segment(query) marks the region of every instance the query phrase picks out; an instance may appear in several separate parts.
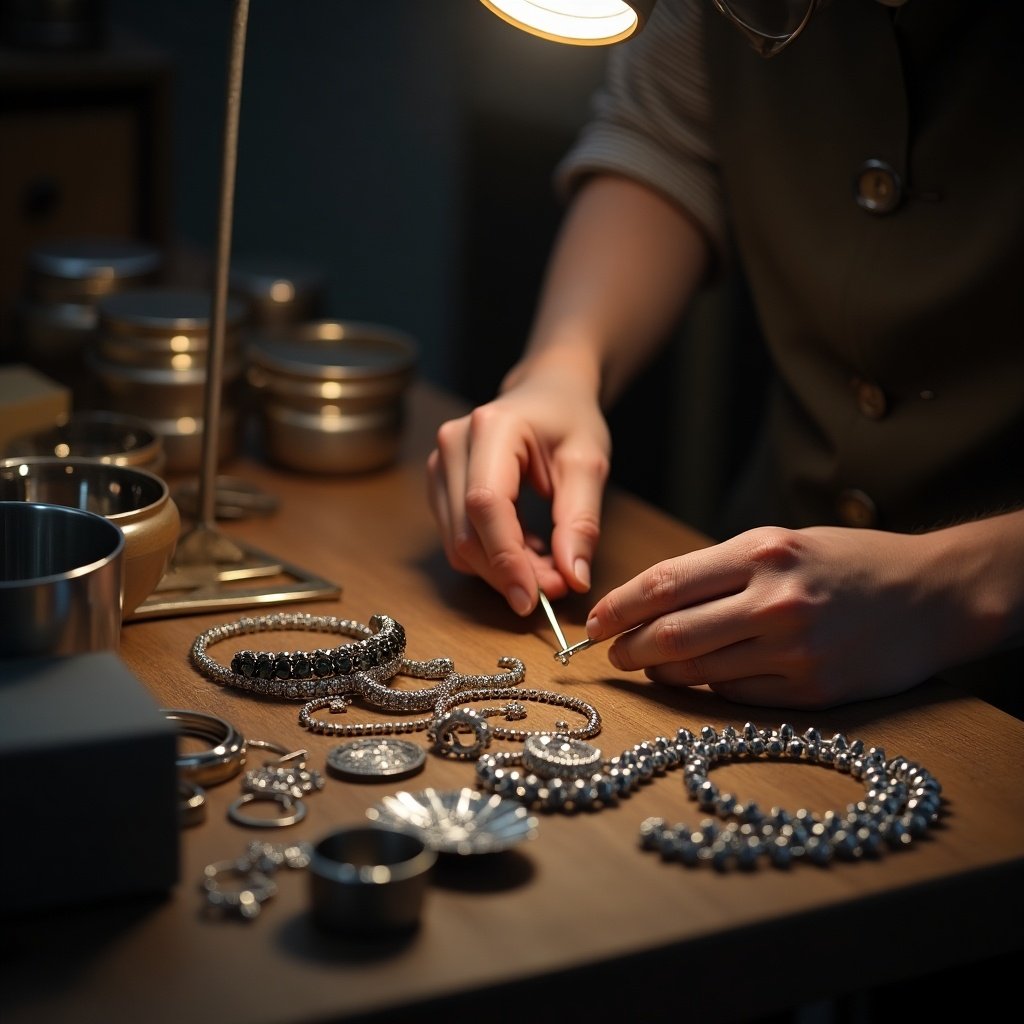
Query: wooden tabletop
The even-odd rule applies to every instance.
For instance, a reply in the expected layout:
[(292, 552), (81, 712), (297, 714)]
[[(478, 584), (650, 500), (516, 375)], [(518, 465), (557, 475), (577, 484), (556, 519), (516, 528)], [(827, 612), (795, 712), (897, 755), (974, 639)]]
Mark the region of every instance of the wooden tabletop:
[[(181, 880), (167, 899), (49, 914), (6, 937), (0, 1006), (5, 1024), (40, 1021), (250, 1024), (368, 1019), (409, 1020), (412, 1012), (468, 1013), (496, 1022), (557, 1005), (601, 1021), (613, 1009), (627, 1020), (659, 1012), (713, 1013), (716, 1020), (743, 1020), (762, 1012), (1023, 947), (1024, 724), (971, 697), (931, 682), (901, 696), (809, 715), (728, 704), (705, 691), (668, 689), (612, 669), (600, 644), (563, 666), (553, 660), (554, 637), (541, 612), (520, 621), (486, 585), (448, 568), (426, 507), (423, 463), (437, 424), (458, 406), (423, 384), (412, 395), (402, 457), (392, 469), (355, 477), (317, 478), (273, 469), (258, 460), (234, 462), (224, 470), (260, 485), (282, 501), (275, 516), (221, 524), (225, 533), (340, 585), (340, 599), (264, 608), (336, 615), (363, 621), (382, 611), (406, 626), (409, 658), (451, 657), (461, 672), (492, 673), (503, 655), (518, 657), (527, 666), (525, 685), (585, 698), (599, 710), (604, 724), (595, 742), (609, 757), (642, 740), (704, 726), (817, 727), (827, 737), (838, 731), (922, 764), (943, 784), (942, 822), (909, 848), (868, 861), (722, 872), (668, 862), (638, 847), (638, 824), (651, 814), (695, 824), (704, 816), (683, 791), (679, 771), (657, 778), (614, 807), (593, 812), (541, 814), (536, 838), (492, 857), (441, 857), (426, 897), (420, 928), (400, 941), (355, 943), (322, 932), (310, 920), (308, 879), (302, 871), (279, 874), (279, 893), (252, 922), (208, 918), (198, 884), (205, 864), (239, 856), (250, 839), (315, 841), (338, 827), (363, 822), (367, 807), (395, 791), (472, 786), (474, 765), (429, 754), (422, 773), (399, 782), (352, 783), (328, 776), (324, 790), (309, 797), (307, 819), (288, 830), (244, 829), (227, 821), (226, 808), (240, 793), (238, 778), (209, 789), (207, 821), (181, 832)], [(198, 632), (255, 610), (180, 615), (127, 623), (120, 654), (161, 705), (211, 712), (234, 723), (246, 736), (309, 749), (310, 766), (323, 771), (326, 753), (339, 740), (300, 729), (297, 703), (263, 700), (210, 682), (191, 667), (187, 651)], [(600, 556), (593, 569), (596, 595), (654, 562), (706, 543), (700, 535), (628, 495), (609, 494)], [(760, 806), (824, 811), (860, 799), (863, 785), (838, 772), (802, 764), (756, 761), (715, 768), (715, 782)], [(589, 598), (572, 598), (555, 604), (569, 643), (581, 640)], [(563, 711), (530, 703), (527, 727), (550, 728)], [(347, 712), (350, 721), (372, 721), (383, 713), (357, 704)], [(225, 658), (243, 642), (225, 641), (210, 653)]]

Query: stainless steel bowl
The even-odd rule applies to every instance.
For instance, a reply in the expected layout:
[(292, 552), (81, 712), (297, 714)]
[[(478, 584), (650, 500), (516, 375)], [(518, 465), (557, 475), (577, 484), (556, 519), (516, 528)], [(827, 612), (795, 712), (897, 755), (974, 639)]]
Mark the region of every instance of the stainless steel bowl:
[(113, 522), (93, 512), (59, 505), (16, 500), (0, 502), (0, 655), (25, 657), (74, 654), (118, 649), (122, 616), (124, 534)]
[(150, 472), (133, 467), (107, 464), (91, 460), (37, 456), (2, 460), (0, 464), (0, 500), (43, 503), (85, 510), (104, 517), (120, 529), (125, 538), (123, 612), (126, 619), (153, 592), (167, 568), (174, 551), (180, 531), (180, 516), (165, 481)]

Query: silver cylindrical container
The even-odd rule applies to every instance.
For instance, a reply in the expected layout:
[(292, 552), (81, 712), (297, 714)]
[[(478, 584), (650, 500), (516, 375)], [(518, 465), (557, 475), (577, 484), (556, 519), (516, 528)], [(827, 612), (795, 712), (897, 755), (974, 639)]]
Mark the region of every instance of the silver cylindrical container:
[(66, 655), (119, 648), (122, 611), (125, 537), (121, 529), (99, 513), (59, 505), (17, 501), (0, 501), (0, 656), (27, 656)]
[[(88, 359), (96, 380), (100, 399), (104, 409), (145, 419), (162, 437), (168, 473), (198, 470), (201, 457), (206, 370), (211, 331), (211, 293), (202, 289), (155, 288), (135, 290), (107, 297), (98, 303), (99, 322)], [(235, 299), (227, 303), (218, 449), (221, 458), (229, 458), (237, 448), (237, 400), (242, 377), (240, 331), (246, 308)]]
[(80, 409), (91, 405), (94, 397), (85, 369), (84, 356), (96, 332), (98, 300), (126, 289), (142, 287), (156, 280), (164, 263), (159, 249), (146, 243), (117, 239), (82, 238), (50, 241), (35, 247), (29, 252), (25, 292), (16, 309), (16, 332), (19, 357), (72, 389), (75, 406)]
[(404, 417), (404, 399), (415, 370), (418, 352), (415, 340), (403, 332), (381, 325), (351, 321), (322, 320), (253, 335), (247, 350), (246, 379), (255, 393), (255, 405), (260, 411), (262, 447), (273, 462), (292, 469), (322, 474), (359, 472), (381, 468), (394, 462), (398, 455)]
[(326, 279), (324, 274), (312, 267), (296, 262), (276, 258), (243, 255), (233, 258), (229, 276), (229, 284), (231, 292), (247, 304), (249, 312), (249, 322), (252, 327), (273, 327), (310, 321), (323, 316), (326, 297)]
[(429, 880), (438, 855), (416, 834), (374, 826), (353, 826), (337, 830), (325, 836), (314, 846), (308, 870), (311, 911), (314, 922), (324, 930), (359, 937), (411, 930), (419, 924)]

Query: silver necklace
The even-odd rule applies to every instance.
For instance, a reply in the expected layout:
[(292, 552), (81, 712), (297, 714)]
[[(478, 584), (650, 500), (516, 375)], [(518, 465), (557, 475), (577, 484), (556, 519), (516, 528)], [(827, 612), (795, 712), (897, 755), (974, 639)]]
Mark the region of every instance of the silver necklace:
[[(835, 858), (846, 860), (869, 859), (908, 846), (938, 821), (941, 810), (941, 786), (932, 774), (915, 762), (902, 757), (887, 759), (884, 748), (867, 746), (838, 732), (827, 740), (813, 727), (799, 737), (788, 723), (775, 730), (758, 728), (748, 721), (740, 731), (728, 725), (719, 732), (705, 725), (697, 736), (688, 729), (679, 728), (674, 739), (660, 737), (639, 743), (591, 771), (596, 749), (587, 745), (568, 748), (554, 735), (547, 753), (536, 745), (532, 751), (485, 754), (477, 761), (476, 778), (479, 788), (516, 799), (539, 810), (562, 811), (613, 806), (644, 783), (682, 767), (684, 792), (708, 815), (695, 828), (656, 817), (648, 818), (640, 825), (640, 847), (687, 865), (710, 863), (717, 868), (754, 867), (764, 859), (781, 868), (799, 859), (823, 865)], [(865, 797), (841, 810), (818, 815), (803, 808), (793, 813), (775, 807), (765, 813), (753, 802), (742, 804), (734, 795), (722, 792), (708, 777), (712, 767), (726, 762), (756, 760), (784, 760), (826, 766), (848, 774), (865, 783)]]

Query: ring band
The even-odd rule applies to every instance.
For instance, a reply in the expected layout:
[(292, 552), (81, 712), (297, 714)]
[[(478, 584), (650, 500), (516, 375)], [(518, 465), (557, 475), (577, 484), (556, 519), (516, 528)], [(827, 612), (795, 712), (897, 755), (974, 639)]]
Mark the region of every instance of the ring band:
[(205, 790), (195, 783), (179, 778), (178, 788), (179, 796), (179, 822), (182, 827), (191, 827), (202, 823), (206, 816), (206, 799)]
[(207, 749), (189, 753), (180, 753), (176, 759), (179, 777), (202, 786), (214, 785), (228, 780), (239, 774), (245, 761), (246, 749), (245, 739), (239, 731), (227, 721), (207, 713), (182, 709), (164, 709), (160, 712), (169, 720), (175, 722), (181, 735), (212, 741), (213, 745)]
[[(267, 874), (240, 860), (213, 862), (205, 867), (201, 886), (206, 896), (207, 905), (211, 910), (236, 913), (244, 919), (252, 919), (259, 915), (261, 905), (277, 893), (277, 885)], [(237, 880), (237, 887), (225, 888), (220, 882), (226, 876)]]
[[(290, 826), (303, 820), (306, 815), (307, 807), (304, 801), (285, 793), (269, 792), (246, 792), (228, 807), (228, 817), (237, 824), (253, 828), (278, 828)], [(277, 818), (264, 818), (242, 814), (242, 808), (255, 801), (279, 803), (283, 813)]]

